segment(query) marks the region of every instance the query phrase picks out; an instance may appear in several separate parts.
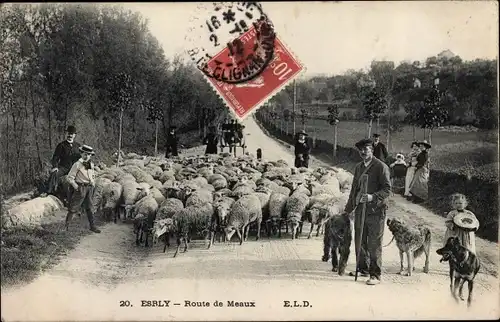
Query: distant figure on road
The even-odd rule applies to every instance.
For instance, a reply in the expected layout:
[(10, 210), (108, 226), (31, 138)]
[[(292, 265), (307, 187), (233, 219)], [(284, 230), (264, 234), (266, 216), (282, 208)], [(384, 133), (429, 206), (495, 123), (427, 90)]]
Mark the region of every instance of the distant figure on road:
[(388, 156), (388, 152), (386, 146), (382, 143), (380, 141), (380, 135), (376, 133), (375, 132), (372, 136), (373, 140), (373, 156), (374, 156), (383, 162), (385, 162)]
[(303, 167), (308, 168), (310, 151), (311, 149), (306, 139), (307, 135), (307, 133), (303, 130), (301, 130), (301, 131), (297, 133), (297, 136), (295, 144), (295, 167), (298, 168)]
[[(373, 141), (369, 139), (364, 139), (356, 143), (356, 147), (359, 151), (362, 161), (356, 165), (350, 193), (343, 215), (347, 216), (354, 211), (355, 248), (357, 255), (359, 250), (360, 257), (357, 261), (357, 268), (362, 276), (369, 276), (368, 285), (375, 285), (380, 283), (382, 268), (382, 244), (385, 224), (387, 205), (387, 200), (390, 194), (391, 188), (390, 171), (388, 166), (380, 160), (373, 157)], [(367, 190), (367, 194), (361, 194), (360, 187), (361, 179), (364, 174), (368, 174)], [(366, 203), (365, 221), (361, 223), (362, 203)], [(348, 275), (355, 276), (354, 271)], [(360, 236), (361, 230), (363, 226), (362, 236)]]
[(216, 133), (215, 127), (212, 126), (209, 128), (209, 132), (205, 138), (204, 137), (203, 144), (207, 145), (205, 152), (205, 154), (217, 154), (217, 150), (218, 140)]
[(166, 158), (170, 158), (172, 156), (178, 156), (178, 139), (176, 133), (176, 128), (175, 126), (171, 126), (169, 132), (167, 136), (166, 145)]
[[(55, 194), (58, 188), (58, 185), (61, 177), (68, 174), (72, 165), (80, 158), (80, 153), (79, 149), (81, 145), (75, 141), (77, 131), (75, 126), (71, 125), (66, 128), (66, 139), (57, 145), (52, 158), (52, 166), (51, 173), (49, 177), (49, 181), (47, 193), (50, 194)], [(67, 197), (67, 195), (63, 197)]]
[(414, 141), (415, 142), (412, 142), (410, 147), (411, 151), (407, 158), (409, 158), (408, 167), (406, 174), (405, 183), (405, 187), (404, 196), (409, 200), (411, 199), (410, 188), (411, 185), (413, 180), (416, 169), (417, 161), (417, 156), (419, 155), (420, 151), (419, 145), (418, 142)]

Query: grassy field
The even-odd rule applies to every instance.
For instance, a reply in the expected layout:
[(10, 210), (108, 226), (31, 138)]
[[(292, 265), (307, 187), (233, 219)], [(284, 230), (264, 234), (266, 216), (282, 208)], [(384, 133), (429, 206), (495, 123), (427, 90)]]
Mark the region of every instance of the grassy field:
[[(475, 132), (434, 130), (432, 133), (432, 143), (433, 147), (430, 151), (431, 167), (435, 169), (446, 169), (446, 167), (477, 167), (497, 162), (498, 149), (497, 146), (498, 137), (496, 131), (479, 131)], [(343, 121), (338, 124), (337, 133), (338, 133), (337, 144), (346, 147), (353, 147), (356, 142), (367, 135), (367, 131), (368, 127), (367, 123), (352, 121)], [(391, 141), (388, 147), (389, 153), (394, 155), (399, 152), (406, 153), (410, 152), (410, 145), (413, 140), (413, 128), (410, 126), (404, 126), (401, 132), (391, 134)], [(306, 120), (305, 129), (310, 136), (314, 136), (318, 139), (327, 141), (333, 144), (333, 127), (324, 120), (312, 119)], [(385, 145), (386, 141), (386, 136), (383, 129), (377, 130), (375, 122), (371, 133), (377, 132), (381, 134), (381, 140)], [(415, 132), (417, 140), (424, 140), (424, 130), (417, 128)], [(288, 129), (290, 133), (293, 128), (293, 123), (288, 121)], [(296, 130), (302, 129), (302, 124), (296, 121)], [(286, 126), (284, 123), (283, 127), (285, 130)]]

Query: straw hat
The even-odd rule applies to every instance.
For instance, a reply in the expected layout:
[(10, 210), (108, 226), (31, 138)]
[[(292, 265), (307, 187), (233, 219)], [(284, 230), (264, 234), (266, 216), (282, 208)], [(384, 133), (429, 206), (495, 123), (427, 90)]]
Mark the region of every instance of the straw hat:
[(479, 222), (476, 217), (472, 215), (467, 211), (466, 211), (458, 213), (453, 220), (455, 225), (464, 229), (470, 230), (477, 229), (479, 226)]

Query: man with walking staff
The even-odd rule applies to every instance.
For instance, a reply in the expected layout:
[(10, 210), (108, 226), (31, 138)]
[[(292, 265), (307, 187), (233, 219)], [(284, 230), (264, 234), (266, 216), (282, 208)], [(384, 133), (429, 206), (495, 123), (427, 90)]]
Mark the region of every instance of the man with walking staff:
[(356, 165), (351, 192), (343, 214), (344, 216), (348, 216), (354, 211), (355, 248), (356, 250), (356, 272), (352, 272), (348, 275), (357, 277), (358, 273), (365, 277), (369, 277), (366, 284), (371, 285), (375, 285), (379, 284), (381, 279), (382, 257), (382, 246), (387, 206), (387, 200), (390, 194), (391, 189), (390, 172), (389, 167), (382, 161), (373, 156), (373, 150), (374, 148), (372, 139), (364, 139), (354, 144), (359, 151), (362, 161)]

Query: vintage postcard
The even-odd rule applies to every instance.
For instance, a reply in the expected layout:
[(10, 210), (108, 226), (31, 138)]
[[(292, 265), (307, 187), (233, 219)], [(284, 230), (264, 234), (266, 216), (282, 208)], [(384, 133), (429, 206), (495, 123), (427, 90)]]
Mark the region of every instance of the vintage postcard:
[(11, 3), (0, 4), (0, 145), (1, 321), (217, 321), (495, 319), (500, 318), (498, 224), (498, 1), (409, 1), (297, 2)]

